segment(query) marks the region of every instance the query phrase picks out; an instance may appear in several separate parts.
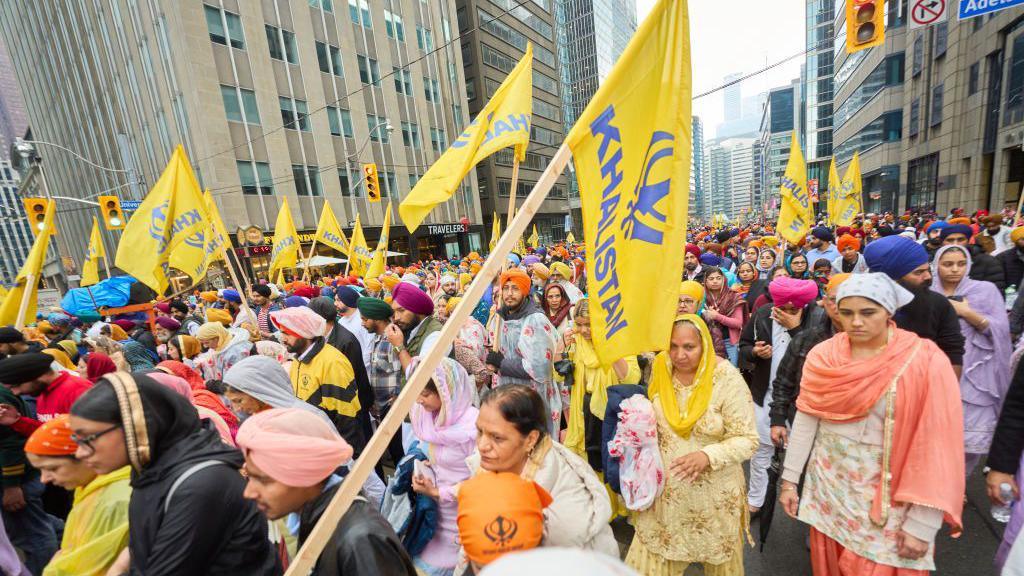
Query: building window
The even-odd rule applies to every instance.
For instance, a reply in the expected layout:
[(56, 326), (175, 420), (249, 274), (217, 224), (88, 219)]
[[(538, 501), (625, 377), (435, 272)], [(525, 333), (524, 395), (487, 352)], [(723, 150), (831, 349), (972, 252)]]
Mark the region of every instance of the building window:
[(535, 126), (531, 126), (531, 140), (532, 140), (541, 144), (552, 146), (558, 146), (561, 142), (561, 138), (560, 134), (554, 131), (540, 127)]
[(402, 130), (403, 144), (407, 147), (420, 148), (420, 140), (419, 136), (418, 125), (414, 123), (401, 122)]
[(229, 121), (244, 122), (251, 124), (259, 124), (260, 120), (255, 95), (253, 91), (241, 88), (237, 89), (233, 86), (221, 85), (221, 92), (227, 118)]
[(1012, 55), (1010, 60), (1004, 118), (1004, 125), (1020, 122), (1024, 113), (1024, 33), (1016, 37), (1013, 42)]
[(968, 96), (972, 95), (978, 92), (980, 80), (980, 61), (973, 64), (969, 67)]
[[(477, 9), (480, 28), (501, 39), (520, 50), (525, 52), (529, 40), (525, 35), (514, 29), (478, 6)], [(534, 58), (552, 68), (556, 68), (556, 59), (554, 54), (544, 47), (534, 43)]]
[(285, 128), (306, 131), (310, 130), (307, 104), (305, 101), (284, 97), (279, 97), (279, 103), (281, 111), (282, 121)]
[(408, 181), (410, 190), (414, 189), (420, 178), (417, 174), (411, 173), (408, 176)]
[(261, 162), (237, 161), (236, 163), (243, 194), (250, 195), (273, 195), (273, 181), (270, 174), (269, 164)]
[[(210, 40), (218, 44), (227, 45), (239, 49), (244, 49), (244, 38), (240, 17), (236, 14), (213, 7), (208, 5), (204, 5), (204, 9)], [(227, 26), (226, 31), (224, 26), (225, 22)]]
[(388, 37), (395, 39), (401, 42), (405, 41), (403, 20), (401, 16), (386, 9), (384, 11), (386, 30)]
[(385, 190), (388, 196), (396, 200), (400, 198), (399, 192), (397, 188), (397, 182), (395, 173), (391, 171), (384, 171), (381, 175), (385, 185)]
[(348, 171), (344, 168), (340, 168), (338, 171), (342, 196), (348, 197), (350, 196), (359, 197), (363, 196), (363, 182), (361, 178), (356, 182), (354, 189), (350, 188), (350, 181)]
[(430, 128), (431, 146), (435, 153), (442, 154), (447, 148), (446, 138), (444, 131), (436, 128)]
[(349, 110), (328, 106), (327, 112), (331, 134), (335, 136), (343, 136), (351, 138), (354, 136)]
[(919, 31), (915, 38), (913, 46), (912, 67), (912, 77), (916, 77), (921, 74), (923, 66), (923, 33)]
[(465, 86), (467, 101), (472, 101), (476, 99), (476, 87), (474, 78), (466, 78)]
[(943, 22), (935, 25), (934, 40), (934, 49), (933, 58), (938, 59), (946, 54), (948, 45), (948, 22)]
[(368, 29), (372, 29), (372, 23), (367, 0), (349, 0), (350, 18), (354, 24), (359, 24)]
[(337, 47), (326, 44), (322, 42), (315, 41), (318, 62), (320, 71), (326, 73), (338, 76), (343, 76), (342, 66), (340, 52)]
[(434, 79), (424, 78), (424, 91), (426, 100), (430, 102), (440, 102), (440, 93), (438, 81)]
[(913, 137), (919, 133), (920, 115), (920, 103), (919, 99), (916, 99), (911, 103), (908, 132), (908, 136)]
[(886, 87), (902, 85), (904, 78), (904, 54), (900, 53), (889, 56), (872, 71), (837, 109), (833, 118), (833, 126), (838, 127), (844, 124), (861, 110), (877, 95)]
[(932, 88), (932, 95), (930, 119), (930, 126), (934, 127), (940, 124), (942, 122), (943, 108), (944, 84), (940, 84)]
[(410, 70), (393, 67), (393, 76), (396, 92), (408, 96), (414, 96), (413, 87)]
[(315, 8), (319, 8), (327, 12), (333, 12), (333, 0), (308, 0), (308, 5)]
[(266, 24), (265, 29), (271, 58), (273, 59), (285, 61), (291, 64), (298, 64), (296, 45), (295, 47), (295, 33)]
[(907, 201), (906, 209), (917, 211), (934, 210), (936, 202), (937, 181), (939, 157), (938, 152), (924, 157), (912, 160), (908, 164)]
[[(851, 159), (855, 151), (859, 151), (863, 154), (869, 149), (882, 144), (901, 140), (903, 131), (903, 110), (892, 110), (884, 113), (834, 149), (834, 153), (837, 164), (843, 164)], [(784, 162), (780, 161), (778, 170), (784, 170)]]
[(383, 118), (375, 116), (371, 114), (366, 115), (370, 141), (378, 142), (389, 143), (390, 139), (390, 133), (387, 127), (387, 120)]
[(292, 165), (292, 172), (297, 196), (322, 196), (322, 191), (318, 167), (312, 166)]
[(380, 77), (378, 62), (374, 59), (361, 55), (357, 55), (357, 61), (359, 69), (360, 79), (363, 84), (368, 84), (379, 85)]
[(434, 48), (431, 30), (419, 25), (417, 27), (417, 42), (420, 49), (425, 52), (432, 51)]

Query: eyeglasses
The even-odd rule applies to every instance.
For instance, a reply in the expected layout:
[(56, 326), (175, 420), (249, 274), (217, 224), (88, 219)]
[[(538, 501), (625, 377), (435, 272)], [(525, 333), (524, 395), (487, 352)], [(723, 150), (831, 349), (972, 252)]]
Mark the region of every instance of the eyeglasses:
[(120, 426), (114, 426), (105, 430), (84, 436), (80, 436), (74, 433), (71, 434), (71, 439), (78, 445), (88, 448), (91, 452), (95, 452), (94, 442), (102, 436), (108, 433), (120, 428)]

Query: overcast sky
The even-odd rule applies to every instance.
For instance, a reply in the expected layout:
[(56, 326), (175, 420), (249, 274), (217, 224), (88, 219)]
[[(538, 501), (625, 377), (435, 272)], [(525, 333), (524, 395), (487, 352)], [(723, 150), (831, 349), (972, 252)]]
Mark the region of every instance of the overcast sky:
[[(802, 51), (805, 43), (805, 0), (786, 0), (771, 2), (760, 0), (689, 0), (693, 81), (693, 94), (698, 94), (721, 85), (725, 75), (735, 72), (751, 73)], [(799, 57), (772, 70), (742, 82), (742, 95), (746, 97), (786, 84), (799, 76), (804, 57)], [(694, 114), (702, 118), (705, 128), (705, 139), (714, 138), (716, 126), (723, 120), (722, 95), (720, 91), (694, 101)], [(636, 0), (639, 23), (648, 13), (658, 0)]]

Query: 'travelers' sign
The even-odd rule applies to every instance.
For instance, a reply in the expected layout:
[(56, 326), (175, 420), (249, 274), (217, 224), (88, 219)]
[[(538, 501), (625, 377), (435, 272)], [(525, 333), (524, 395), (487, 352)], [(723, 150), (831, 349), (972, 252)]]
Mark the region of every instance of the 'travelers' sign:
[(466, 233), (467, 231), (466, 226), (460, 223), (454, 223), (456, 224), (427, 225), (427, 229), (428, 235), (440, 235)]

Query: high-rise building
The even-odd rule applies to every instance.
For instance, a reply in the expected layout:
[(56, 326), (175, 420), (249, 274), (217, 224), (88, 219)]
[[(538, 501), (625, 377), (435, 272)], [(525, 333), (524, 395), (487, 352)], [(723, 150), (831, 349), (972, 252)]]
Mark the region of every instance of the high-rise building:
[[(529, 42), (533, 47), (533, 111), (530, 142), (525, 161), (520, 164), (516, 197), (520, 201), (528, 194), (564, 139), (562, 86), (555, 26), (555, 0), (533, 0), (529, 2), (514, 2), (510, 0), (456, 0), (459, 31), (462, 35), (461, 49), (469, 111), (475, 116), (483, 107), (522, 56)], [(498, 152), (476, 166), (480, 205), (486, 222), (490, 225), (492, 214), (507, 215), (513, 169), (514, 154), (510, 148)], [(568, 178), (564, 173), (551, 190), (534, 218), (542, 243), (565, 238), (565, 215), (569, 213), (568, 192)]]
[(32, 246), (34, 238), (28, 223), (17, 188), (18, 177), (7, 160), (0, 159), (0, 243), (4, 247), (0, 252), (0, 284), (7, 286), (13, 285), (16, 277)]
[(688, 214), (693, 218), (701, 218), (704, 213), (704, 157), (704, 146), (703, 125), (700, 117), (692, 116), (692, 147)]
[[(556, 23), (561, 80), (563, 119), (565, 130), (569, 131), (592, 98), (600, 84), (609, 73), (628, 43), (637, 26), (636, 6), (634, 0), (556, 0)], [(579, 227), (582, 223), (578, 188), (574, 173), (569, 173), (569, 202), (573, 220)]]
[(764, 194), (754, 199), (754, 211), (761, 211), (768, 199), (777, 196), (789, 157), (793, 135), (795, 131), (799, 142), (799, 121), (801, 109), (801, 82), (799, 78), (794, 80), (787, 86), (774, 88), (768, 92), (768, 98), (762, 116), (760, 130), (760, 154), (759, 177)]
[(28, 120), (25, 106), (6, 44), (0, 38), (0, 158), (7, 159), (10, 153), (10, 148), (17, 137), (23, 136), (28, 124)]
[[(36, 140), (62, 145), (94, 163), (89, 165), (66, 152), (40, 144), (35, 147), (44, 160), (45, 181), (51, 194), (83, 198), (108, 190), (135, 201), (156, 181), (177, 144), (184, 146), (202, 186), (211, 190), (230, 231), (244, 231), (234, 239), (249, 273), (261, 273), (269, 261), (269, 238), (283, 197), (287, 197), (306, 253), (323, 203), (329, 201), (342, 226), (348, 229), (358, 213), (372, 245), (378, 236), (387, 199), (401, 200), (424, 172), (460, 133), (468, 121), (461, 51), (456, 40), (455, 0), (329, 0), (244, 2), (237, 0), (175, 3), (174, 10), (152, 10), (132, 2), (112, 2), (99, 6), (43, 2), (4, 2), (0, 8), (0, 31), (10, 50)], [(437, 207), (412, 237), (400, 226), (393, 227), (392, 250), (418, 256), (440, 257), (481, 247), (480, 211), (472, 177), (452, 199)], [(360, 164), (376, 162), (385, 202), (372, 205), (365, 196)], [(93, 211), (75, 209), (64, 218), (68, 238), (88, 239)], [(71, 255), (80, 267), (86, 242), (70, 242)], [(491, 25), (505, 25), (508, 15)], [(333, 253), (318, 245), (318, 253)]]
[(760, 154), (760, 141), (754, 138), (730, 138), (714, 140), (706, 143), (705, 160), (707, 167), (708, 178), (705, 184), (705, 217), (710, 218), (716, 215), (723, 214), (730, 219), (738, 217), (750, 212), (756, 198), (760, 197), (761, 187), (759, 180)]
[[(844, 172), (855, 150), (860, 152), (865, 208), (869, 212), (933, 209), (945, 215), (952, 208), (1001, 210), (1016, 207), (1024, 182), (1024, 155), (1022, 137), (1024, 130), (1024, 28), (1019, 7), (959, 21), (954, 10), (948, 22), (910, 31), (903, 20), (908, 13), (905, 1), (901, 12), (889, 7), (885, 45), (848, 55), (842, 49), (836, 60), (835, 153), (840, 172)], [(845, 42), (844, 14), (836, 15), (836, 46)]]
[(765, 93), (744, 97), (742, 93), (742, 73), (735, 73), (726, 76), (723, 80), (726, 86), (723, 91), (724, 111), (723, 122), (716, 127), (716, 139), (756, 137), (762, 110), (766, 97)]
[(803, 67), (803, 85), (800, 93), (803, 103), (804, 117), (796, 120), (801, 132), (801, 141), (807, 165), (808, 179), (819, 181), (819, 192), (827, 190), (829, 168), (833, 149), (833, 131), (834, 87), (833, 76), (835, 55), (833, 42), (836, 11), (844, 12), (844, 3), (833, 0), (806, 0), (806, 41), (807, 53)]
[(734, 121), (740, 119), (742, 115), (742, 82), (739, 80), (743, 77), (743, 73), (734, 73), (726, 75), (723, 79), (723, 83), (727, 85), (723, 90), (723, 110), (724, 114), (723, 119), (726, 122)]

